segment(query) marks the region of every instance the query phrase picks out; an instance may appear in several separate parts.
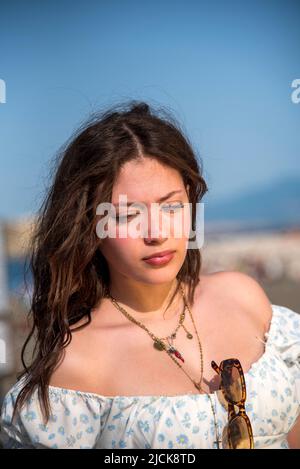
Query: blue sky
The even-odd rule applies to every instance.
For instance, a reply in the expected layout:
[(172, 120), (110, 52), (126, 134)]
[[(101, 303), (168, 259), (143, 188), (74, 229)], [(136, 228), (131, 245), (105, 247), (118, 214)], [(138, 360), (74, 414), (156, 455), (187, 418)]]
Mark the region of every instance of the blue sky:
[(222, 198), (290, 174), (300, 174), (300, 105), (291, 102), (291, 82), (300, 76), (300, 1), (294, 1), (188, 1), (79, 1), (30, 1), (1, 1), (0, 50), (0, 78), (6, 82), (6, 104), (0, 104), (0, 217), (11, 218), (34, 212), (38, 208), (48, 182), (51, 159), (78, 126), (93, 111), (131, 99), (140, 99), (169, 110), (180, 122), (202, 159), (210, 198)]

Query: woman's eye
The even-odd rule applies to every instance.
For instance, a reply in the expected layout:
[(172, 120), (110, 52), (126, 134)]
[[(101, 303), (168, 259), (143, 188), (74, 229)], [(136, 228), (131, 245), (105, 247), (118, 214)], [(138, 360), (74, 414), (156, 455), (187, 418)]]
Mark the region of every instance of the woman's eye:
[(127, 221), (131, 219), (135, 216), (139, 214), (137, 213), (133, 214), (123, 215), (120, 215), (116, 214), (116, 218), (115, 216), (116, 221), (122, 223)]
[[(131, 220), (134, 217), (140, 214), (140, 212), (138, 212), (136, 213), (124, 215), (116, 214), (115, 219), (118, 223), (124, 223)], [(162, 209), (172, 213), (173, 212), (177, 211), (185, 206), (181, 203), (177, 203), (175, 204), (168, 204), (162, 205)]]
[(175, 211), (176, 211), (182, 208), (183, 208), (183, 204), (182, 203), (178, 203), (176, 204), (170, 204), (164, 205), (161, 207), (165, 210), (172, 211), (170, 212)]

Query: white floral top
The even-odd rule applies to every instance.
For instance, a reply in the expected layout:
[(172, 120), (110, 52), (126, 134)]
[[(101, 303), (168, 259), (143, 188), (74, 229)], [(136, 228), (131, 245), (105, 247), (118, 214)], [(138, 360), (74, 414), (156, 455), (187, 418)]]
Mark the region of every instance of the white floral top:
[[(177, 449), (200, 448), (216, 448), (214, 423), (210, 400), (206, 394), (191, 394), (167, 396), (107, 396), (57, 387), (49, 386), (49, 394), (52, 413), (47, 425), (43, 425), (36, 390), (18, 415), (15, 423), (11, 424), (12, 411), (22, 380), (14, 385), (5, 396), (1, 411), (1, 437), (4, 448), (93, 448), (97, 449), (126, 448), (173, 448)], [(269, 330), (266, 334), (265, 351), (245, 375), (247, 393), (246, 410), (252, 425), (255, 449), (288, 448), (287, 435), (300, 413), (300, 315), (285, 306), (272, 305), (273, 313)], [(210, 395), (215, 406), (220, 435), (228, 420), (227, 411), (218, 398), (219, 390)]]

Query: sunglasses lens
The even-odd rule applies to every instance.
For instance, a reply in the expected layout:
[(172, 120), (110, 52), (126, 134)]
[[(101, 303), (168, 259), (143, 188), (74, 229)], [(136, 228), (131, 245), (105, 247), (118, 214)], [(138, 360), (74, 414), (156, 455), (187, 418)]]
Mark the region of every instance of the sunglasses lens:
[(238, 370), (235, 366), (225, 366), (223, 370), (222, 377), (222, 382), (225, 393), (227, 398), (231, 401), (237, 402), (241, 401), (243, 396), (242, 389), (242, 383), (240, 374)]
[(250, 449), (251, 447), (250, 437), (246, 421), (243, 417), (238, 416), (233, 419), (230, 423), (228, 427), (228, 438), (230, 439), (231, 445), (233, 449)]

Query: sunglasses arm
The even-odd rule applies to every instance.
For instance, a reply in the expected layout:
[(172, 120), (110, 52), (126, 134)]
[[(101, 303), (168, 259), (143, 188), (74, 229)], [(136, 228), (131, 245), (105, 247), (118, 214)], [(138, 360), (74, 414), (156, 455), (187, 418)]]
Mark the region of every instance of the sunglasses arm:
[(211, 365), (214, 370), (219, 374), (221, 374), (221, 370), (220, 369), (216, 363), (215, 361), (211, 361)]

